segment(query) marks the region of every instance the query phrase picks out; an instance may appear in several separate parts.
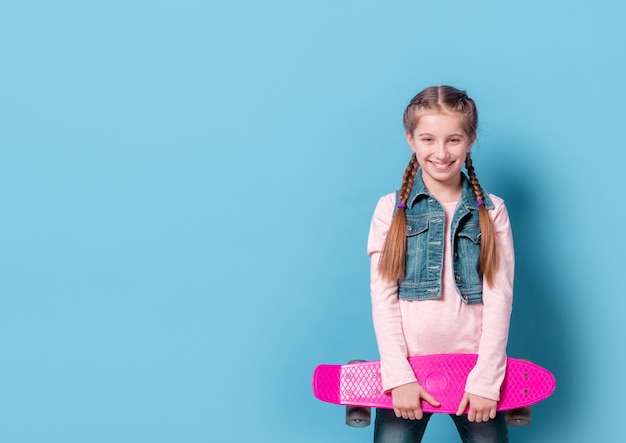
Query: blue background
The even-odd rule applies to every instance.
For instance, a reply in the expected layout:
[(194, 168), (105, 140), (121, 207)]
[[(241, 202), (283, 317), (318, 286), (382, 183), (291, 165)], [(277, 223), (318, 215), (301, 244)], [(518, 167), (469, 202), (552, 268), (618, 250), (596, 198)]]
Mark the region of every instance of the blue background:
[[(619, 1), (370, 1), (366, 0), (268, 1), (2, 1), (0, 5), (0, 442), (371, 442), (372, 427), (356, 430), (343, 425), (343, 409), (315, 400), (309, 382), (315, 364), (378, 358), (371, 322), (366, 241), (371, 214), (378, 197), (397, 188), (410, 153), (403, 138), (401, 115), (412, 95), (431, 84), (451, 84), (464, 89), (477, 101), (482, 124), (473, 156), (482, 185), (506, 199), (514, 227), (518, 263), (509, 355), (530, 359), (554, 371), (559, 384), (554, 396), (535, 407), (532, 426), (511, 429), (512, 442), (620, 441), (620, 410), (626, 390), (623, 374), (626, 299), (623, 285), (626, 217), (623, 208), (626, 104), (625, 7)], [(454, 440), (454, 427), (446, 416), (434, 418), (423, 441)]]

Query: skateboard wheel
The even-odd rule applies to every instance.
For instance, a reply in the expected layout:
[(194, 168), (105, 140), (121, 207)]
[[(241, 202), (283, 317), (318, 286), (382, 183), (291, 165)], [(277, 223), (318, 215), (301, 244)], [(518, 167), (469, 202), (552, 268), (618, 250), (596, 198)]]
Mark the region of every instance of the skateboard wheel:
[(526, 426), (531, 424), (531, 406), (524, 407), (506, 411), (506, 423), (511, 426)]
[(369, 426), (371, 419), (371, 408), (367, 407), (353, 406), (346, 406), (346, 425), (353, 427), (365, 427)]

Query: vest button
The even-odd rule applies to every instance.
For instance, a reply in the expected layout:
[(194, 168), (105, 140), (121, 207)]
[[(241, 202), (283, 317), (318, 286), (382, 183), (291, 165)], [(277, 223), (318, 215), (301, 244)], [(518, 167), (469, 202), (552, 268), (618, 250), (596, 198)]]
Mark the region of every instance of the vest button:
[(455, 277), (456, 282), (459, 283), (461, 282), (461, 276), (458, 274), (456, 274)]

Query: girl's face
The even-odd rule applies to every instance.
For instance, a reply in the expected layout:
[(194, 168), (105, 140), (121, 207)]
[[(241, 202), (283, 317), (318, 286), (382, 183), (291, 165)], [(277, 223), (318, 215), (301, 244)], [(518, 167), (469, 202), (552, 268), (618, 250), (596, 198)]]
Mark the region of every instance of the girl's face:
[(428, 190), (439, 199), (450, 201), (458, 199), (461, 188), (461, 176), (460, 171), (471, 148), (475, 138), (467, 134), (463, 127), (463, 118), (461, 114), (442, 112), (428, 112), (420, 116), (417, 125), (412, 133), (407, 131), (406, 138), (422, 169), (422, 178)]

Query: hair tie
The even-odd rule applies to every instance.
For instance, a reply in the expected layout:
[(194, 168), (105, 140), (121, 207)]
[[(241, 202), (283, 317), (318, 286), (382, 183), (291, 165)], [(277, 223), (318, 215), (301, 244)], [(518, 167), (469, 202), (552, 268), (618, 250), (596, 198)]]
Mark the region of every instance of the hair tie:
[(478, 199), (477, 202), (478, 207), (482, 206), (484, 205), (484, 201), (482, 199)]
[(406, 208), (406, 204), (402, 201), (400, 201), (397, 205), (398, 208)]

